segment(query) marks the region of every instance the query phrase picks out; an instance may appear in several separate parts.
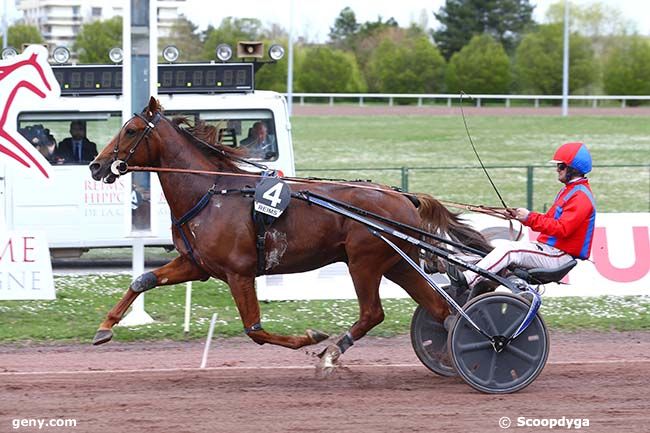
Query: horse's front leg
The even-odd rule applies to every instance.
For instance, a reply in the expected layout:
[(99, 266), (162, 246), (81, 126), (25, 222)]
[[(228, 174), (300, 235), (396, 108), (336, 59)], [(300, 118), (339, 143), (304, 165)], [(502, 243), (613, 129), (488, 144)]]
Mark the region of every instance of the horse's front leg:
[(316, 344), (328, 338), (328, 334), (315, 330), (307, 329), (305, 335), (297, 336), (283, 336), (267, 332), (262, 327), (260, 319), (260, 309), (254, 285), (254, 277), (242, 276), (238, 274), (228, 274), (227, 281), (241, 317), (245, 332), (252, 340), (259, 344), (269, 343), (295, 349), (308, 345)]
[(93, 345), (99, 345), (107, 342), (112, 339), (113, 334), (112, 329), (122, 318), (129, 307), (140, 293), (144, 292), (158, 286), (171, 285), (194, 280), (205, 280), (210, 277), (201, 269), (196, 266), (192, 260), (184, 256), (180, 256), (160, 268), (144, 273), (134, 280), (119, 302), (109, 311), (105, 320), (101, 323), (97, 332), (93, 339)]

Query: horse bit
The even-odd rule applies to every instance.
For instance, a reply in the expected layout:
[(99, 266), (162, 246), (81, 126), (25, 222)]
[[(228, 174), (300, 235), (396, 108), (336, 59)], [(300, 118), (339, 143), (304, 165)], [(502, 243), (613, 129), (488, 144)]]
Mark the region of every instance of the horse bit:
[[(134, 113), (134, 116), (139, 118), (145, 123), (146, 127), (130, 149), (128, 151), (126, 158), (123, 160), (118, 159), (119, 147), (119, 137), (113, 149), (113, 161), (111, 164), (111, 173), (117, 176), (120, 176), (127, 173), (128, 169), (128, 161), (132, 156), (141, 142), (146, 138), (157, 125), (163, 116), (158, 112), (156, 112), (152, 120), (150, 121), (145, 118), (142, 114)], [(125, 123), (122, 129), (126, 127)]]

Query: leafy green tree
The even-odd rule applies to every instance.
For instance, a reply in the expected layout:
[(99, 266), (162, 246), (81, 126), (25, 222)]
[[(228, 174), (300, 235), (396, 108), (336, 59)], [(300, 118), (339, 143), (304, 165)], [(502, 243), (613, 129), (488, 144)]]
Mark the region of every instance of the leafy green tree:
[(432, 32), (432, 37), (447, 60), (456, 52), (460, 51), (470, 40), (474, 35), (486, 33), (492, 36), (502, 44), (508, 52), (512, 52), (516, 46), (523, 32), (533, 24), (532, 14), (534, 7), (528, 0), (447, 0), (434, 16), (441, 23), (441, 28)]
[[(618, 36), (628, 34), (637, 25), (632, 21), (624, 17), (620, 9), (614, 6), (598, 1), (591, 2), (587, 4), (580, 4), (570, 1), (570, 9), (569, 22), (571, 31), (576, 32), (590, 39), (596, 55), (604, 65), (609, 55), (609, 48), (614, 45), (613, 40)], [(546, 22), (564, 24), (564, 0), (550, 5), (546, 15)]]
[(209, 27), (206, 31), (204, 39), (203, 54), (204, 59), (215, 59), (216, 48), (219, 44), (224, 43), (229, 44), (233, 49), (233, 55), (236, 56), (236, 50), (237, 42), (242, 41), (259, 41), (264, 38), (264, 34), (262, 24), (259, 19), (225, 17), (217, 28)]
[(354, 11), (349, 7), (345, 7), (339, 14), (330, 30), (329, 37), (331, 42), (335, 47), (345, 49), (353, 49), (355, 40), (361, 25), (357, 21)]
[[(522, 40), (516, 51), (515, 60), (515, 69), (517, 82), (519, 90), (526, 93), (539, 94), (562, 94), (563, 46), (563, 29), (561, 24), (541, 25), (537, 31), (526, 35)], [(590, 41), (586, 38), (573, 32), (570, 36), (569, 49), (569, 89), (571, 93), (578, 93), (587, 91), (589, 87), (595, 83), (598, 75), (598, 66), (595, 60)]]
[(511, 80), (511, 69), (510, 60), (501, 44), (488, 35), (485, 34), (473, 37), (469, 44), (460, 51), (452, 56), (447, 69), (447, 91), (451, 93), (457, 93), (462, 90), (468, 93), (489, 94), (504, 94), (508, 92)]
[(41, 44), (45, 42), (37, 27), (24, 24), (16, 24), (8, 28), (7, 35), (8, 33), (7, 41), (7, 45), (15, 48), (19, 51), (21, 50), (23, 44)]
[(317, 46), (312, 48), (306, 48), (305, 52), (301, 54), (296, 73), (297, 91), (316, 93), (324, 92), (341, 93), (352, 93), (365, 91), (365, 86), (355, 58), (351, 53), (322, 46)]
[(77, 52), (80, 63), (89, 64), (100, 64), (109, 62), (108, 54), (111, 48), (122, 46), (122, 17), (115, 17), (108, 20), (91, 22), (82, 26), (80, 31), (73, 46), (73, 50)]
[[(204, 57), (203, 48), (200, 35), (197, 31), (198, 27), (184, 16), (180, 16), (172, 26), (169, 36), (164, 38), (160, 38), (159, 47), (161, 50), (168, 45), (175, 45), (179, 50), (180, 54), (179, 61), (205, 61), (214, 59), (214, 56), (207, 58)], [(158, 61), (163, 61), (161, 56)]]
[(370, 58), (368, 83), (371, 91), (387, 93), (434, 93), (441, 92), (445, 86), (444, 80), (445, 74), (445, 60), (437, 49), (426, 36), (406, 37), (402, 34), (402, 38), (384, 38)]
[(650, 42), (646, 39), (637, 35), (621, 37), (618, 42), (612, 50), (608, 60), (604, 66), (604, 72), (603, 79), (604, 89), (607, 94), (618, 95), (650, 95), (650, 54)]
[[(267, 64), (260, 68), (256, 74), (255, 79), (255, 86), (257, 89), (272, 90), (284, 93), (287, 89), (288, 61), (286, 54), (283, 58), (276, 63)], [(288, 40), (287, 35), (281, 38), (277, 37), (271, 41), (267, 40), (264, 41), (266, 49), (273, 43), (281, 44), (286, 50), (288, 46)]]

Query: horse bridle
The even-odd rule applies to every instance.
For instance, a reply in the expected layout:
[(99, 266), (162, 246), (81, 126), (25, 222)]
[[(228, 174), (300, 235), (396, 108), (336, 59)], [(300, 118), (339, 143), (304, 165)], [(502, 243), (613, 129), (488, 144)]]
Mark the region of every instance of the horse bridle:
[[(153, 117), (150, 121), (143, 115), (138, 113), (134, 113), (134, 117), (137, 117), (145, 123), (145, 128), (132, 146), (128, 149), (127, 154), (124, 160), (118, 159), (119, 148), (121, 132), (118, 136), (118, 139), (113, 149), (113, 161), (110, 168), (111, 171), (114, 175), (119, 176), (126, 174), (128, 170), (128, 161), (132, 156), (142, 141), (147, 138), (163, 117), (159, 112), (155, 112)], [(129, 122), (128, 122), (121, 128), (124, 129)]]

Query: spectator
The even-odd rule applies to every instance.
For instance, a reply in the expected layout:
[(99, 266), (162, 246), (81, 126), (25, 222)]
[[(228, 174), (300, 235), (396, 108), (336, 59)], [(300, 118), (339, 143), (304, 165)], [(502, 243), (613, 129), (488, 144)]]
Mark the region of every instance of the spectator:
[(66, 163), (89, 162), (93, 160), (98, 155), (96, 144), (87, 139), (86, 134), (86, 122), (82, 120), (73, 120), (70, 124), (70, 133), (71, 137), (66, 138), (60, 142), (58, 152), (59, 156), (63, 158)]
[(253, 124), (249, 137), (241, 141), (241, 147), (248, 150), (249, 155), (255, 157), (266, 158), (272, 156), (275, 152), (275, 145), (273, 137), (268, 134), (268, 129), (265, 123), (261, 121), (258, 121)]

